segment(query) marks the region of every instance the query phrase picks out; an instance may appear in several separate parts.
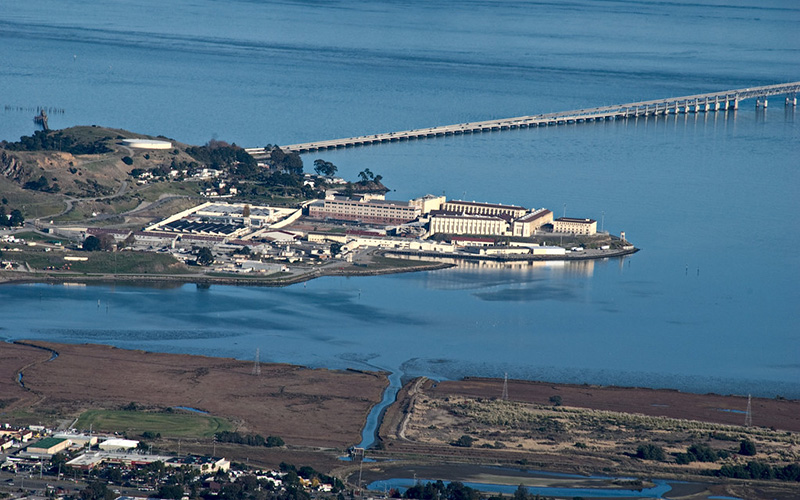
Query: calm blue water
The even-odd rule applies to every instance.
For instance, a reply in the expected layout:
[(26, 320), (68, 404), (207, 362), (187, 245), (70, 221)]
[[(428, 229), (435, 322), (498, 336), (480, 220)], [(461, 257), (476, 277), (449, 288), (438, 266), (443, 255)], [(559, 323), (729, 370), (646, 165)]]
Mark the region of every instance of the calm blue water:
[[(797, 325), (800, 236), (792, 222), (799, 209), (800, 126), (795, 113), (774, 97), (767, 112), (757, 112), (748, 100), (738, 112), (504, 132), (305, 155), (306, 165), (323, 156), (350, 178), (365, 167), (382, 175), (399, 199), (444, 192), (450, 197), (551, 208), (558, 214), (597, 218), (614, 234), (622, 230), (643, 250), (629, 259), (513, 270), (458, 269), (370, 278), (328, 278), (280, 290), (228, 287), (159, 289), (25, 285), (0, 287), (1, 337), (108, 343), (125, 347), (252, 358), (259, 347), (262, 360), (331, 367), (382, 368), (403, 376), (450, 378), (472, 375), (671, 387), (694, 391), (800, 397), (800, 330)], [(201, 144), (214, 137), (246, 146), (282, 144), (800, 80), (800, 7), (791, 1), (689, 2), (574, 1), (570, 3), (481, 1), (455, 2), (286, 2), (178, 0), (165, 9), (161, 2), (41, 2), (6, 5), (0, 24), (0, 138), (11, 139), (33, 132), (32, 114), (12, 107), (44, 105), (67, 110), (51, 117), (51, 127), (96, 123)]]

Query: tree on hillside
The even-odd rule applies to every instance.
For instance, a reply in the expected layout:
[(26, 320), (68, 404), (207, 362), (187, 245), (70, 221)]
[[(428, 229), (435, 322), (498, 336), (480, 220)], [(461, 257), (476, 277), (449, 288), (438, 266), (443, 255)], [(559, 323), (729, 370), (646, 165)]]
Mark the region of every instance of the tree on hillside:
[(282, 168), (290, 173), (298, 175), (303, 175), (303, 163), (301, 158), (298, 153), (293, 152), (286, 155), (281, 165)]
[(450, 443), (452, 446), (461, 447), (471, 447), (476, 439), (468, 435), (462, 435), (461, 437), (454, 441)]
[(314, 170), (318, 175), (322, 175), (328, 177), (332, 177), (339, 169), (331, 162), (326, 161), (321, 159), (314, 160)]
[(24, 225), (24, 217), (22, 213), (19, 209), (12, 210), (10, 215), (9, 222), (11, 227), (18, 227)]
[(374, 175), (370, 170), (369, 168), (366, 168), (358, 174), (361, 183), (365, 184), (373, 180), (374, 180)]
[(645, 460), (650, 460), (661, 461), (665, 460), (666, 455), (662, 447), (652, 444), (644, 444), (638, 446), (636, 454), (637, 458)]
[(739, 454), (745, 456), (754, 456), (757, 452), (755, 444), (749, 439), (745, 439), (741, 441), (740, 446)]

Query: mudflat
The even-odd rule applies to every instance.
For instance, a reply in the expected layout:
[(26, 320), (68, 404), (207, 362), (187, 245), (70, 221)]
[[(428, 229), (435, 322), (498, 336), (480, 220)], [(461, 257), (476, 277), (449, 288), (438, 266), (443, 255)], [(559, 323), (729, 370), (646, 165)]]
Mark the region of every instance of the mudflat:
[[(343, 448), (359, 442), (361, 429), (372, 406), (379, 402), (388, 381), (383, 373), (312, 369), (286, 364), (260, 364), (260, 374), (254, 374), (254, 363), (235, 359), (127, 350), (101, 345), (70, 345), (37, 341), (14, 344), (0, 344), (0, 413), (32, 419), (71, 422), (86, 410), (108, 409), (118, 410), (133, 402), (140, 409), (157, 412), (177, 407), (192, 408), (229, 421), (239, 433), (279, 436), (288, 444), (336, 447)], [(22, 373), (21, 384), (17, 378)]]

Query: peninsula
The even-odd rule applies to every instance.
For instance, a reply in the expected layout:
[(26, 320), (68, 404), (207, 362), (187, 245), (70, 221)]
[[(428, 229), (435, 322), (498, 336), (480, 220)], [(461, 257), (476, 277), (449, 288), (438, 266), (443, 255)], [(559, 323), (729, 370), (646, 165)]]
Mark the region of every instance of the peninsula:
[(314, 174), (304, 172), (300, 155), (270, 145), (268, 158), (260, 160), (234, 144), (213, 140), (203, 146), (189, 146), (164, 137), (144, 136), (121, 130), (93, 126), (38, 132), (15, 143), (0, 142), (0, 184), (5, 192), (0, 210), (3, 245), (1, 281), (79, 282), (116, 280), (196, 282), (280, 286), (328, 275), (368, 275), (436, 269), (467, 262), (519, 263), (581, 261), (621, 256), (638, 251), (624, 236), (607, 233), (591, 218), (555, 217), (550, 209), (461, 200), (429, 195), (406, 201), (386, 200), (382, 177), (365, 168), (354, 183), (336, 177), (338, 167), (322, 159), (314, 160)]

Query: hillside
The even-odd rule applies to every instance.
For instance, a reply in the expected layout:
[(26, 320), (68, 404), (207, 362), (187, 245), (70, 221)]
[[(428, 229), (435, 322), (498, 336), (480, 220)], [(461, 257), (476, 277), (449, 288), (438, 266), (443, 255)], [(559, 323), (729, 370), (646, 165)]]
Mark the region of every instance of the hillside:
[(79, 126), (47, 133), (39, 132), (16, 143), (0, 142), (0, 188), (4, 194), (4, 203), (10, 206), (23, 208), (26, 218), (50, 218), (62, 221), (77, 221), (99, 216), (108, 217), (152, 202), (169, 195), (184, 196), (198, 196), (199, 185), (187, 183), (175, 184), (170, 183), (138, 185), (131, 175), (134, 169), (167, 171), (176, 165), (191, 165), (195, 160), (185, 152), (186, 145), (172, 141), (175, 147), (170, 150), (135, 150), (122, 145), (121, 140), (127, 138), (154, 138), (122, 130), (93, 126)]

